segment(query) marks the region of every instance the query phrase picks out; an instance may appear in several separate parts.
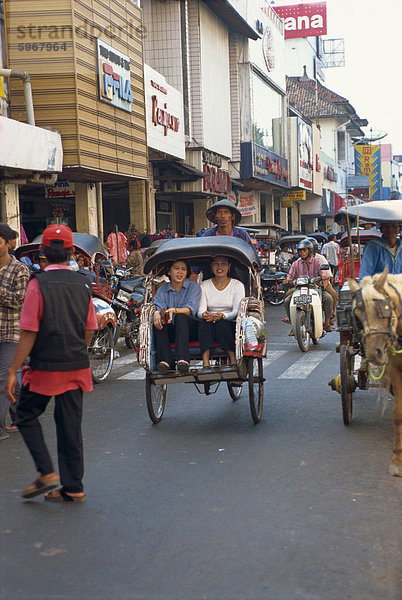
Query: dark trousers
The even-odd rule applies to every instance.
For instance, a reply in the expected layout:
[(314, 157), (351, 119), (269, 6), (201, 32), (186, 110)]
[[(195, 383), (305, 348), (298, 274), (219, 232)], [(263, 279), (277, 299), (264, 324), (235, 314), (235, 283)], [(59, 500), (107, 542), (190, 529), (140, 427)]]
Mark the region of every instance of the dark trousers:
[(217, 342), (223, 349), (235, 352), (235, 321), (230, 321), (223, 319), (215, 322), (208, 322), (204, 320), (200, 321), (199, 328), (199, 342), (202, 355), (207, 350), (212, 350), (214, 346), (214, 342)]
[(334, 279), (335, 278), (337, 274), (338, 270), (338, 266), (336, 265), (330, 264), (329, 262), (329, 265), (333, 274)]
[[(164, 325), (161, 330), (154, 327), (154, 336), (156, 347), (157, 362), (165, 362), (169, 364), (171, 368), (174, 368), (174, 362), (180, 360), (190, 361), (189, 340), (197, 340), (197, 329), (198, 321), (193, 317), (182, 314), (178, 314), (174, 316), (174, 324)], [(175, 344), (175, 349), (174, 354), (170, 346), (171, 342)]]
[[(55, 396), (54, 420), (56, 425), (58, 461), (61, 484), (66, 492), (74, 493), (83, 491), (83, 447), (81, 427), (83, 404), (83, 391), (78, 388)], [(51, 397), (30, 392), (28, 386), (22, 386), (20, 397), (17, 407), (16, 422), (36, 466), (37, 471), (42, 475), (54, 472), (53, 464), (45, 442), (41, 425), (38, 418), (46, 409)]]

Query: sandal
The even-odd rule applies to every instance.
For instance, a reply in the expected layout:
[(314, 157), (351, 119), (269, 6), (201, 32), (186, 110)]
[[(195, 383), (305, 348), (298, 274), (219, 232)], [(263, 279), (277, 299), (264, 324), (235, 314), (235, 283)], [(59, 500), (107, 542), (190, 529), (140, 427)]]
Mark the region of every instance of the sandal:
[(290, 337), (294, 337), (294, 334), (292, 329), (288, 335)]
[(18, 432), (19, 430), (18, 426), (14, 424), (10, 424), (12, 425), (6, 426), (4, 428), (7, 433)]
[(283, 318), (282, 317), (281, 321), (287, 324), (291, 323), (290, 322), (290, 319), (287, 317)]
[(326, 325), (328, 326), (324, 326), (323, 328), (325, 332), (334, 332), (335, 330), (335, 328), (330, 325)]
[(45, 494), (45, 500), (52, 502), (65, 502), (82, 503), (86, 503), (86, 495), (80, 496), (73, 496), (65, 492), (63, 488), (61, 488)]
[(177, 369), (179, 373), (187, 373), (189, 370), (189, 364), (187, 361), (183, 360), (179, 360), (177, 363)]
[(24, 488), (21, 495), (23, 498), (28, 499), (35, 497), (39, 495), (47, 492), (55, 488), (60, 484), (58, 476), (57, 478), (51, 479), (45, 482), (41, 481), (39, 477), (30, 485)]

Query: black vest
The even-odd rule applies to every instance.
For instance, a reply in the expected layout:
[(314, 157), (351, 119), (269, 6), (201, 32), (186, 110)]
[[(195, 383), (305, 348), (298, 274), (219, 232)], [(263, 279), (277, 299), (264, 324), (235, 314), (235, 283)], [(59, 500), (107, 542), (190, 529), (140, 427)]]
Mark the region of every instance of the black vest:
[(38, 334), (30, 356), (30, 365), (33, 370), (56, 371), (64, 371), (77, 370), (89, 367), (89, 362), (85, 339), (85, 329), (91, 292), (91, 285), (89, 279), (80, 273), (64, 269), (40, 272), (35, 274), (43, 297), (44, 305), (44, 311)]

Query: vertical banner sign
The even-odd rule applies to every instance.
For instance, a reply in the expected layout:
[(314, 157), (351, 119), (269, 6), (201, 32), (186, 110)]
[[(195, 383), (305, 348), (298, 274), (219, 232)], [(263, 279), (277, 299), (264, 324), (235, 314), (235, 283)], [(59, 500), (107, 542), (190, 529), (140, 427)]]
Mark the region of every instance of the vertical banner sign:
[(369, 177), (369, 200), (381, 200), (381, 145), (355, 145), (355, 174), (360, 176), (364, 175)]
[(302, 120), (298, 118), (298, 159), (299, 187), (311, 190), (312, 188), (313, 173), (312, 154), (312, 133), (311, 126)]
[(284, 35), (285, 39), (321, 36), (327, 34), (327, 21), (326, 2), (317, 2), (311, 3), (282, 6), (273, 6), (273, 8), (280, 18), (284, 19)]

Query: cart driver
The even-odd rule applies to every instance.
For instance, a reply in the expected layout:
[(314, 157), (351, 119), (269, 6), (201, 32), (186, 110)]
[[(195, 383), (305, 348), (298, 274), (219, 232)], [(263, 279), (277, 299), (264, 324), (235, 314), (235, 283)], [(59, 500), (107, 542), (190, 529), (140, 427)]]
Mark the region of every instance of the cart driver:
[(385, 267), (388, 266), (388, 272), (394, 274), (402, 274), (402, 244), (399, 235), (402, 225), (402, 221), (388, 222), (381, 223), (380, 228), (383, 237), (369, 241), (364, 250), (359, 273), (359, 281), (366, 276), (372, 276), (377, 273), (382, 273)]
[(262, 270), (262, 265), (249, 235), (246, 230), (235, 226), (240, 223), (242, 217), (241, 213), (233, 203), (227, 199), (223, 199), (209, 207), (206, 212), (206, 218), (217, 225), (203, 232), (203, 237), (223, 235), (231, 236), (240, 238), (246, 241), (253, 248), (259, 268)]
[[(300, 258), (295, 261), (291, 266), (287, 276), (287, 280), (294, 280), (301, 276), (316, 277), (320, 277), (324, 280), (328, 278), (328, 274), (321, 270), (322, 263), (318, 258), (313, 256), (313, 244), (307, 239), (303, 239), (297, 246), (297, 250), (299, 254)], [(331, 332), (335, 330), (331, 325), (330, 321), (333, 310), (333, 299), (329, 293), (324, 290), (322, 292), (322, 301), (325, 318), (323, 326), (325, 332)], [(287, 316), (283, 321), (290, 324), (290, 304), (292, 295), (290, 292), (285, 299), (284, 304)], [(292, 331), (289, 335), (292, 335)]]

